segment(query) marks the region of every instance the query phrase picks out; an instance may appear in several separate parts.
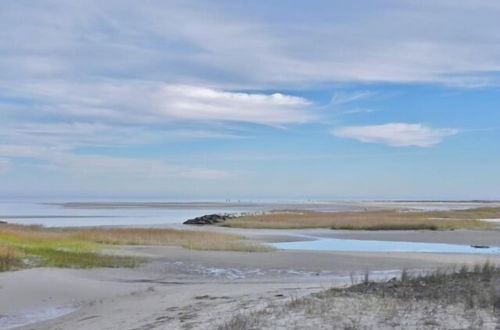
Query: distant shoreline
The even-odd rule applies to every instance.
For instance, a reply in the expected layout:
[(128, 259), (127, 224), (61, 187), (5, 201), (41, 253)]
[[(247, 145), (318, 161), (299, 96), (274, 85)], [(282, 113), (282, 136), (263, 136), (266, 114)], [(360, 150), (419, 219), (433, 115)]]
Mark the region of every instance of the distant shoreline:
[(44, 205), (53, 205), (68, 208), (142, 208), (146, 207), (151, 208), (206, 208), (229, 207), (247, 207), (270, 206), (291, 206), (295, 205), (306, 206), (331, 205), (354, 205), (358, 206), (368, 204), (383, 204), (392, 203), (397, 204), (408, 203), (435, 204), (433, 203), (446, 204), (500, 204), (500, 200), (410, 200), (364, 200), (360, 201), (346, 200), (344, 201), (329, 201), (279, 202), (240, 202), (238, 201), (232, 202), (144, 202), (117, 201), (111, 202), (104, 201), (84, 202), (40, 203)]

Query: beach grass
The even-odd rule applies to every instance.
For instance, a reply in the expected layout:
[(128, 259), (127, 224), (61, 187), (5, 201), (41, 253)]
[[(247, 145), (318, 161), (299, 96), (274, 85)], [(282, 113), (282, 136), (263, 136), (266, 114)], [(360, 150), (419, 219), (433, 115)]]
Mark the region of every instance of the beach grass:
[(69, 267), (74, 268), (109, 267), (131, 267), (140, 263), (140, 259), (121, 256), (115, 256), (102, 253), (107, 248), (119, 245), (150, 245), (177, 246), (189, 249), (203, 250), (252, 252), (264, 252), (273, 250), (274, 248), (252, 243), (237, 235), (207, 231), (164, 229), (132, 228), (91, 228), (87, 229), (53, 228), (46, 228), (39, 226), (6, 225), (2, 224), (0, 228), (0, 271), (32, 266)]
[(487, 262), (470, 267), (466, 265), (452, 269), (436, 270), (423, 275), (421, 271), (414, 274), (405, 270), (401, 271), (401, 276), (387, 281), (374, 282), (369, 280), (370, 274), (366, 272), (365, 278), (359, 283), (346, 287), (328, 289), (302, 297), (291, 297), (283, 301), (271, 301), (256, 309), (242, 309), (229, 318), (214, 326), (216, 330), (293, 329), (323, 328), (340, 329), (495, 329), (498, 323), (498, 314), (500, 310), (500, 269), (497, 265)]
[(396, 298), (403, 301), (417, 300), (434, 301), (444, 304), (463, 304), (466, 309), (478, 307), (500, 309), (500, 267), (494, 263), (488, 262), (471, 266), (464, 265), (450, 269), (439, 269), (426, 273), (413, 275), (406, 270), (402, 270), (400, 279), (394, 279), (388, 282), (374, 282), (367, 280), (346, 289), (332, 288), (316, 296), (323, 297), (345, 295), (356, 293), (376, 295), (383, 298)]
[(415, 212), (391, 210), (349, 212), (320, 212), (293, 210), (289, 211), (274, 211), (261, 214), (251, 215), (230, 219), (223, 223), (221, 226), (241, 228), (286, 229), (327, 228), (341, 230), (443, 230), (466, 229), (487, 229), (492, 228), (494, 224), (479, 220), (491, 218), (500, 217), (500, 208), (482, 208), (478, 209), (455, 211)]

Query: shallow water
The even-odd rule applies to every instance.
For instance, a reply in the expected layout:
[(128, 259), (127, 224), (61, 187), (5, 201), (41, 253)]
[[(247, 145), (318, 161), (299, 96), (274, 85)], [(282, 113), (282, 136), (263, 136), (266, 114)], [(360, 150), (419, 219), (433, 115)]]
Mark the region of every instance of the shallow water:
[(477, 254), (500, 254), (500, 247), (476, 248), (466, 245), (435, 243), (414, 242), (392, 241), (360, 240), (327, 238), (303, 237), (308, 239), (317, 238), (313, 240), (273, 243), (271, 245), (279, 249), (290, 250), (332, 251), (374, 252), (416, 252), (439, 253), (454, 253)]
[(36, 310), (21, 311), (17, 314), (4, 316), (0, 315), (0, 329), (12, 329), (31, 324), (52, 319), (68, 314), (79, 309), (75, 306), (63, 306), (59, 307), (49, 307)]

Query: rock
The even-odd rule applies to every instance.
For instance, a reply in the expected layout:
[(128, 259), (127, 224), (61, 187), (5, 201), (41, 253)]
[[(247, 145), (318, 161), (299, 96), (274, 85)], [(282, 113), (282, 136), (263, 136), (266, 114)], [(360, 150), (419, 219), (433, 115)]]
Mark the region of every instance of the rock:
[(3, 224), (7, 224), (7, 222), (5, 221), (0, 220), (0, 225)]
[(485, 249), (490, 248), (490, 246), (484, 245), (471, 245), (471, 247), (481, 249)]
[(223, 222), (228, 219), (234, 218), (236, 216), (229, 214), (222, 214), (224, 215), (216, 214), (208, 214), (210, 215), (206, 215), (199, 217), (191, 219), (185, 221), (184, 224), (201, 225), (207, 225), (219, 223)]

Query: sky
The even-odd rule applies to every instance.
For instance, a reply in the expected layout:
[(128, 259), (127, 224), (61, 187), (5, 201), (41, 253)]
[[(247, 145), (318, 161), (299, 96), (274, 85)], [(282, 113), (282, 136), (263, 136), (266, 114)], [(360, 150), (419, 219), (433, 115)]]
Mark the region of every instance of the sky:
[(495, 0), (449, 0), (309, 1), (287, 0), (264, 1), (76, 0), (1, 0), (0, 5), (0, 197), (204, 199), (500, 199), (500, 3)]

